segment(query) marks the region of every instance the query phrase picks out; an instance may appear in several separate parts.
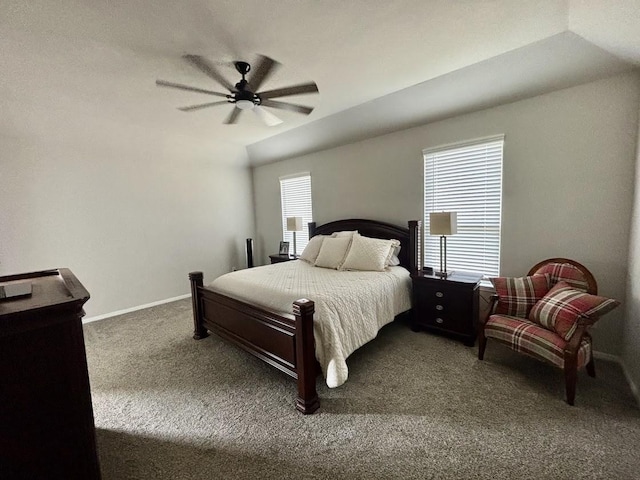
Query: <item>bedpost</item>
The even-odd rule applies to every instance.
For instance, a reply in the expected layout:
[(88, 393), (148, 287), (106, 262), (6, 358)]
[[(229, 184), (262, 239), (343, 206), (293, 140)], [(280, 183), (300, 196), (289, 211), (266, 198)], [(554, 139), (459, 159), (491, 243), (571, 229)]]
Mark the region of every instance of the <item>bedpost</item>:
[(420, 268), (420, 257), (419, 259), (420, 251), (419, 253), (420, 241), (419, 237), (421, 226), (421, 221), (417, 220), (413, 220), (408, 222), (409, 230), (409, 270), (412, 274), (417, 272)]
[(309, 222), (308, 225), (309, 239), (315, 236), (316, 224), (316, 222)]
[(296, 409), (305, 414), (311, 414), (319, 408), (319, 400), (316, 389), (316, 364), (313, 329), (314, 302), (307, 299), (299, 299), (293, 303), (293, 312), (295, 316), (296, 340), (296, 365), (298, 392), (298, 396), (296, 400)]
[(253, 257), (253, 239), (251, 238), (247, 238), (246, 241), (246, 248), (247, 264), (247, 268), (253, 268), (254, 264)]
[(203, 287), (203, 273), (199, 271), (189, 272), (189, 277), (191, 286), (192, 304), (194, 324), (194, 333), (193, 337), (195, 340), (199, 340), (208, 336), (207, 331), (202, 324), (202, 320), (198, 287)]

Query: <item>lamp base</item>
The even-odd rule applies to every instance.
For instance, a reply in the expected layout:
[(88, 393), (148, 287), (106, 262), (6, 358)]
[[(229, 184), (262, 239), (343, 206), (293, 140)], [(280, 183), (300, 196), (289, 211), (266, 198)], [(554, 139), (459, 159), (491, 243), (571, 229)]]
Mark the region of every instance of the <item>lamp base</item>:
[(433, 276), (437, 276), (443, 279), (450, 277), (453, 273), (452, 271), (446, 272), (448, 271), (435, 271)]

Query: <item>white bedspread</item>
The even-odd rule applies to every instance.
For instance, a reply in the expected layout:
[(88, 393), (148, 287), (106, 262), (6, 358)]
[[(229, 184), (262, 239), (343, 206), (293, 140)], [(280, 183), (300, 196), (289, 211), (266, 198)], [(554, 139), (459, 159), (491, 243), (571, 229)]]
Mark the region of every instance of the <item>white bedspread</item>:
[(314, 330), (316, 356), (321, 366), (328, 387), (333, 388), (342, 385), (348, 378), (346, 358), (359, 347), (376, 337), (380, 328), (393, 320), (396, 315), (411, 309), (411, 284), (409, 272), (401, 267), (392, 267), (384, 272), (339, 271), (311, 266), (301, 260), (297, 260), (228, 273), (214, 280), (208, 287), (215, 291), (278, 312), (292, 313), (292, 302), (301, 298), (306, 298), (315, 301)]

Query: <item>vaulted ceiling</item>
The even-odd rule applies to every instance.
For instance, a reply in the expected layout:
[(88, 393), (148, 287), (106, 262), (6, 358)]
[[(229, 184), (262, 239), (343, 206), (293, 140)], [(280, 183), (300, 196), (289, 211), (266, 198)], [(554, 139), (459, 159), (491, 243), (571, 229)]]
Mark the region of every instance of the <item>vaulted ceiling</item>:
[[(0, 72), (0, 135), (23, 138), (50, 134), (51, 130), (71, 142), (91, 124), (126, 128), (167, 142), (196, 144), (213, 157), (228, 155), (238, 162), (262, 163), (451, 115), (560, 88), (640, 65), (640, 4), (633, 0), (600, 1), (592, 0), (542, 0), (527, 2), (516, 0), (374, 0), (232, 0), (111, 0), (3, 0), (0, 4), (0, 32), (2, 68)], [(309, 116), (273, 110), (285, 123), (269, 128), (250, 112), (244, 112), (237, 125), (223, 125), (232, 105), (222, 105), (188, 113), (180, 112), (177, 107), (212, 101), (211, 96), (155, 87), (158, 78), (220, 92), (220, 86), (181, 58), (185, 53), (206, 56), (233, 84), (240, 79), (232, 64), (233, 60), (255, 61), (259, 53), (280, 61), (281, 67), (267, 82), (264, 88), (277, 88), (314, 80), (321, 93), (286, 98), (293, 102), (316, 107)]]

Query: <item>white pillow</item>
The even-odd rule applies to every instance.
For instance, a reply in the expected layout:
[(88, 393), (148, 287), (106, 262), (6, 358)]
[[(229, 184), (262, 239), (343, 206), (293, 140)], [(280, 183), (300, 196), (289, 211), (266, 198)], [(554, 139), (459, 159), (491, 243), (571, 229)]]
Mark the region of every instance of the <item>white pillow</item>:
[(330, 237), (326, 235), (316, 235), (310, 239), (308, 243), (301, 254), (299, 258), (300, 259), (309, 263), (314, 264), (319, 253), (324, 239)]
[(340, 269), (343, 263), (352, 241), (350, 237), (344, 237), (334, 238), (330, 237), (323, 240), (320, 250), (315, 262), (315, 266), (336, 269)]
[(354, 235), (348, 254), (342, 266), (342, 270), (380, 271), (384, 271), (388, 263), (395, 248), (397, 241), (372, 238), (366, 237), (359, 235)]
[(399, 254), (401, 249), (401, 245), (399, 240), (392, 240), (392, 242), (397, 242), (397, 243), (391, 251), (390, 256), (387, 262), (387, 266), (396, 266), (400, 265)]
[(359, 232), (356, 229), (355, 231), (343, 231), (335, 232), (330, 236), (333, 238), (337, 238), (346, 237), (351, 238)]

